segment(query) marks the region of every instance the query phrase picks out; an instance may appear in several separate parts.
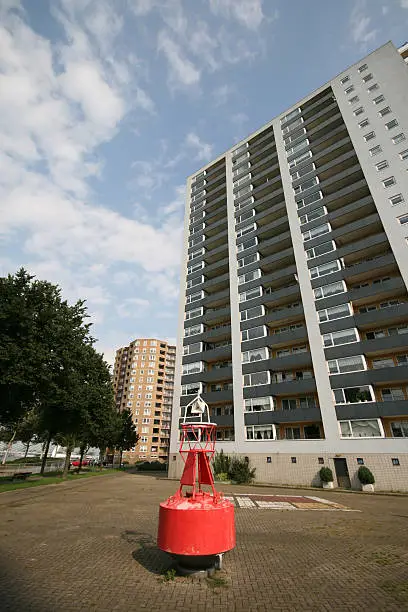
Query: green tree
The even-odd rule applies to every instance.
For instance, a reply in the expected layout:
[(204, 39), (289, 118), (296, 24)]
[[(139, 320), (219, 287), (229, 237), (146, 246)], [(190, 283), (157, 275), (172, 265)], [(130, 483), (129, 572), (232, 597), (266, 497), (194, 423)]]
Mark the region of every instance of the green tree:
[(124, 410), (118, 413), (118, 425), (117, 434), (115, 442), (115, 446), (120, 452), (120, 461), (119, 465), (121, 466), (122, 462), (123, 451), (131, 450), (138, 442), (140, 437), (136, 430), (135, 424), (134, 424), (131, 412), (127, 410)]

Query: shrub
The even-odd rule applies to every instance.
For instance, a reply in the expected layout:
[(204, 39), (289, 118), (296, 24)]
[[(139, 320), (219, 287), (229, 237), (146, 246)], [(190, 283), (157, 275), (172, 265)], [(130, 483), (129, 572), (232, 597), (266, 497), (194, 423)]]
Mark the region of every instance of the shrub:
[(167, 468), (167, 464), (163, 462), (157, 461), (145, 461), (147, 462), (140, 463), (137, 465), (137, 469), (141, 471), (165, 471)]
[(223, 450), (219, 451), (221, 452), (216, 452), (213, 459), (213, 469), (214, 473), (217, 477), (221, 474), (228, 474), (230, 468), (231, 462), (230, 456), (224, 454)]
[(228, 474), (229, 478), (238, 484), (247, 484), (251, 483), (255, 476), (256, 467), (251, 469), (248, 461), (245, 458), (235, 457), (231, 459), (230, 466)]
[(224, 472), (223, 472), (216, 474), (216, 479), (219, 481), (224, 481), (224, 482), (229, 480), (229, 476), (228, 473)]
[(370, 484), (374, 484), (375, 480), (373, 475), (371, 471), (365, 466), (360, 466), (360, 467), (358, 471), (358, 477), (362, 485)]
[(332, 470), (328, 467), (322, 467), (319, 472), (321, 481), (324, 482), (333, 482), (333, 475)]

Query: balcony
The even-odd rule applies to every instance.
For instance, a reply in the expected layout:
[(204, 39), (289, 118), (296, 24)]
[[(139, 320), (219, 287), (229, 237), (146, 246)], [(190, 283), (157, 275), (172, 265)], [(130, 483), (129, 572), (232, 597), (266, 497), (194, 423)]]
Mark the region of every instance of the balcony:
[(326, 359), (331, 359), (352, 356), (358, 354), (364, 354), (368, 358), (372, 358), (381, 355), (386, 355), (394, 353), (398, 353), (407, 350), (408, 352), (408, 334), (395, 334), (370, 340), (363, 340), (357, 343), (350, 343), (332, 347), (325, 348)]
[(209, 265), (217, 262), (224, 259), (228, 258), (228, 244), (226, 240), (225, 242), (218, 246), (206, 251), (206, 252), (203, 256), (203, 260)]
[(244, 417), (245, 421), (245, 425), (261, 425), (272, 424), (291, 423), (312, 422), (321, 421), (320, 409), (316, 407), (317, 408), (299, 408), (292, 410), (279, 410), (250, 413), (245, 413)]
[(200, 373), (189, 375), (184, 375), (181, 380), (182, 384), (186, 384), (192, 382), (215, 383), (220, 382), (224, 382), (232, 379), (232, 366), (221, 368), (214, 368), (210, 370), (206, 370)]
[(366, 402), (354, 404), (340, 405), (336, 405), (337, 420), (352, 419), (369, 419), (393, 417), (399, 417), (408, 416), (408, 400), (401, 400), (397, 401), (375, 402)]
[[(295, 370), (300, 371), (304, 369), (310, 369), (312, 365), (311, 355), (309, 351), (305, 352), (295, 353), (283, 357), (277, 358), (277, 357), (262, 361), (262, 362), (257, 361), (246, 364), (243, 364), (243, 373), (247, 374), (259, 371), (268, 370), (274, 372), (290, 371)], [(255, 349), (265, 346), (272, 347), (271, 336), (243, 342), (241, 345), (241, 350), (244, 351)], [(290, 384), (288, 383), (276, 383), (279, 384)]]
[[(272, 396), (299, 396), (307, 394), (316, 393), (316, 381), (312, 378), (305, 378), (307, 379), (292, 381), (287, 381), (279, 383), (272, 383), (268, 385), (262, 385), (244, 388), (244, 399)], [(261, 371), (258, 365), (258, 370), (254, 371)]]
[(213, 324), (230, 322), (230, 316), (231, 318), (230, 310), (230, 306), (226, 307), (211, 309), (207, 309), (204, 314), (201, 320), (204, 323)]
[(206, 308), (226, 307), (229, 303), (230, 294), (229, 293), (229, 288), (218, 292), (205, 297), (205, 298), (196, 304), (202, 305)]

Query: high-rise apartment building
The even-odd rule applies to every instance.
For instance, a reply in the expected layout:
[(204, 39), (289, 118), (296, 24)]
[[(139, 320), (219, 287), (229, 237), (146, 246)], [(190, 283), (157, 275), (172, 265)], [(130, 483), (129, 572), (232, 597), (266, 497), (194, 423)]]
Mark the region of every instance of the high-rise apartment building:
[(114, 369), (114, 386), (116, 406), (118, 410), (127, 409), (131, 411), (140, 437), (139, 442), (135, 448), (123, 455), (124, 459), (132, 463), (139, 460), (168, 460), (172, 404), (173, 398), (176, 348), (161, 340), (144, 338), (132, 341), (129, 346), (119, 348), (116, 353)]
[(170, 476), (181, 471), (176, 452), (180, 409), (199, 391), (209, 406), (213, 421), (218, 424), (218, 449), (248, 457), (260, 482), (319, 484), (318, 471), (323, 464), (331, 467), (339, 485), (358, 487), (357, 470), (363, 463), (372, 470), (380, 489), (408, 489), (408, 65), (408, 44), (398, 51), (390, 42), (328, 82), (188, 179), (175, 392), (172, 429)]

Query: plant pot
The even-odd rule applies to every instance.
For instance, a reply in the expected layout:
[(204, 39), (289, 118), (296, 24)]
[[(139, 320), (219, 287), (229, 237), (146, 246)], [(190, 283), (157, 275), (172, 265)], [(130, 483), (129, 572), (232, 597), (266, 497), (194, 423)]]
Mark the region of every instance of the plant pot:
[(322, 482), (323, 489), (333, 489), (334, 487), (334, 482), (332, 481), (328, 482)]
[(374, 484), (362, 484), (362, 491), (365, 492), (370, 492), (370, 493), (374, 492)]

